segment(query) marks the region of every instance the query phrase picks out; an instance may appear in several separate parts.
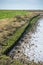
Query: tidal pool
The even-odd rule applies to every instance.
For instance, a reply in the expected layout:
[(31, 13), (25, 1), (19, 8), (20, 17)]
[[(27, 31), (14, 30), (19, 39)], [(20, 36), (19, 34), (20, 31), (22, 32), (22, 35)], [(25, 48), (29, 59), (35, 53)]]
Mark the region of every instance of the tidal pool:
[[(14, 58), (21, 59), (23, 56), (24, 60), (25, 58), (26, 56), (29, 60), (30, 61), (39, 62), (43, 62), (43, 18), (39, 19), (35, 26), (34, 25), (33, 30), (27, 33), (25, 33), (16, 46), (9, 52), (9, 56), (12, 56)], [(24, 57), (24, 54), (25, 56), (25, 57)]]

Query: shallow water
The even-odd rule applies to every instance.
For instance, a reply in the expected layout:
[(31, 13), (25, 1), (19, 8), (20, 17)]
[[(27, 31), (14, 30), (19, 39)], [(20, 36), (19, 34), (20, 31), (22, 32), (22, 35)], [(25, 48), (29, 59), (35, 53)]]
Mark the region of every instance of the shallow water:
[(29, 45), (30, 44), (30, 46), (30, 48), (28, 44), (27, 45), (28, 47), (29, 48), (25, 47), (25, 55), (29, 56), (30, 58), (30, 60), (38, 61), (42, 61), (43, 63), (43, 19), (41, 19), (38, 21), (39, 23), (35, 32), (36, 33), (32, 33), (30, 40), (30, 43), (29, 42), (28, 40)]
[(23, 55), (25, 55), (29, 60), (30, 61), (39, 62), (43, 62), (43, 18), (39, 19), (37, 24), (35, 26), (34, 28), (33, 26), (34, 30), (29, 32), (24, 35), (18, 43), (20, 43), (14, 47), (9, 54), (9, 56), (13, 56), (11, 57), (16, 58), (18, 59), (24, 57)]

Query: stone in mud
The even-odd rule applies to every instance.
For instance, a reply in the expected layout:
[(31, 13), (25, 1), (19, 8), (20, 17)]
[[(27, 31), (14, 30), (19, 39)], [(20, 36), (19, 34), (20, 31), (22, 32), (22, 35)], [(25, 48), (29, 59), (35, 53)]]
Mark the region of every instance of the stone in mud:
[(21, 41), (24, 41), (24, 39), (21, 39)]
[(17, 52), (20, 53), (20, 51)]
[(31, 46), (34, 46), (34, 44), (31, 44)]
[(25, 43), (27, 43), (26, 40)]

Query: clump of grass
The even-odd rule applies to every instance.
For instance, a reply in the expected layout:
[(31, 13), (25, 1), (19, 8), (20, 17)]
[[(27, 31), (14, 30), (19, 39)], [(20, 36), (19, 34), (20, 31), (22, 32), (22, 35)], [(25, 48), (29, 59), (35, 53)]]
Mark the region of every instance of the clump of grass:
[(24, 65), (19, 61), (14, 59), (12, 60), (11, 58), (4, 55), (2, 56), (0, 56), (0, 65)]
[[(13, 36), (11, 36), (13, 37), (7, 40), (9, 41), (6, 41), (7, 46), (4, 46), (3, 50), (1, 51), (4, 53), (7, 53), (15, 44), (17, 40), (21, 37), (21, 35), (24, 31), (28, 24), (27, 22), (24, 26), (17, 30)], [(9, 49), (9, 50), (8, 51), (8, 49)], [(6, 51), (7, 51), (7, 52), (6, 52)]]
[[(12, 20), (7, 19), (7, 22), (6, 19), (3, 19), (1, 23), (0, 21), (1, 25), (0, 23), (0, 45), (4, 46), (8, 44), (5, 43), (6, 41), (7, 40), (16, 32), (16, 30), (23, 26), (26, 22), (24, 21), (19, 22), (17, 21), (18, 19), (14, 22), (15, 18), (10, 19)], [(4, 21), (3, 22), (3, 20), (4, 20)], [(2, 25), (3, 25), (3, 26), (2, 27)]]

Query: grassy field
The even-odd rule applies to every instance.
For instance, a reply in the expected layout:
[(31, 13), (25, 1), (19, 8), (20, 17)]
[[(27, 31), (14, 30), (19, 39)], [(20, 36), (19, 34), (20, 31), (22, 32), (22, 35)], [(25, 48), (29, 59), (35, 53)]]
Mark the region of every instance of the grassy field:
[(31, 11), (31, 13), (28, 11), (21, 11), (17, 10), (13, 11), (9, 10), (0, 10), (0, 19), (7, 18), (12, 18), (18, 15), (28, 15), (32, 13)]
[[(13, 47), (12, 46), (16, 44), (15, 42), (19, 39), (26, 28), (29, 24), (31, 19), (32, 18), (38, 15), (36, 12), (32, 13), (34, 12), (24, 11), (15, 11), (17, 10), (13, 11), (1, 10), (0, 11), (0, 64), (2, 65), (24, 65), (22, 63), (18, 61), (13, 59), (13, 61), (10, 57), (6, 57), (8, 56), (1, 54), (4, 53), (6, 54), (8, 51), (9, 50)], [(34, 21), (38, 19), (35, 19), (31, 22), (32, 26), (34, 23)], [(7, 52), (6, 53), (6, 51), (7, 51)], [(7, 63), (8, 61), (8, 64)], [(32, 24), (32, 23), (33, 23), (33, 24)]]

